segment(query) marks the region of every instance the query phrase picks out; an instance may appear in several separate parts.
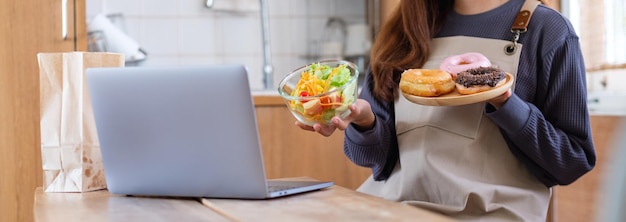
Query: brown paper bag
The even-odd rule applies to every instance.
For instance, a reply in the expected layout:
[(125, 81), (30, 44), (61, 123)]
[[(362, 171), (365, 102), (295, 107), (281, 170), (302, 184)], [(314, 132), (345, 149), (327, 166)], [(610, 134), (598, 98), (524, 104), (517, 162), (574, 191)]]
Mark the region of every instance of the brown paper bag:
[(124, 55), (115, 53), (89, 52), (68, 52), (66, 53), (39, 53), (38, 58), (40, 73), (40, 117), (42, 165), (44, 173), (44, 191), (49, 192), (81, 192), (97, 190), (106, 188), (106, 184), (94, 119), (86, 82), (85, 69), (91, 67), (124, 67)]

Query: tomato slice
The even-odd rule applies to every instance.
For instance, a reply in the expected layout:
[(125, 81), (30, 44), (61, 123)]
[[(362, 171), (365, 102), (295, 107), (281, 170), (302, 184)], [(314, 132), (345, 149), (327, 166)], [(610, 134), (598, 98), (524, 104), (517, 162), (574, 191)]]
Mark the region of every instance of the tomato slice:
[[(302, 97), (307, 97), (311, 95), (306, 91), (302, 91), (299, 96)], [(309, 100), (302, 99), (301, 102), (304, 103), (308, 102)]]

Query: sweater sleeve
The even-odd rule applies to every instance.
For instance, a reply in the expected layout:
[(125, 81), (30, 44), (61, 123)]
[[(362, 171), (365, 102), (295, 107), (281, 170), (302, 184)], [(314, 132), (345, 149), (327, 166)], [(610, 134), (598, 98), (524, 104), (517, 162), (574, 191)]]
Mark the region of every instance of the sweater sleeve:
[[(497, 111), (488, 106), (486, 115), (500, 127), (512, 153), (518, 157), (528, 168), (533, 174), (547, 186), (570, 184), (592, 169), (595, 164), (596, 158), (591, 134), (587, 104), (585, 69), (577, 37), (570, 35), (555, 45), (552, 50), (548, 50), (538, 58), (537, 77), (538, 84), (546, 84), (546, 91), (536, 95), (533, 103), (521, 99), (515, 94)], [(515, 87), (524, 87), (519, 84)]]
[(374, 128), (366, 131), (361, 131), (351, 124), (345, 131), (344, 148), (344, 152), (351, 161), (360, 166), (371, 168), (373, 177), (376, 181), (387, 180), (399, 158), (397, 142), (395, 131), (395, 125), (393, 103), (380, 102), (373, 97), (372, 90), (372, 75), (368, 69), (359, 97), (369, 102), (376, 117)]

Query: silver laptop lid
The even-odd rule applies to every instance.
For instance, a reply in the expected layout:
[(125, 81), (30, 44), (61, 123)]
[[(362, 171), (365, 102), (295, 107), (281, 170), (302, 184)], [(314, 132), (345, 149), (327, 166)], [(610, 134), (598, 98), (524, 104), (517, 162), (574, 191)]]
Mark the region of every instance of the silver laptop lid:
[(257, 129), (255, 114), (245, 67), (241, 65), (213, 65), (215, 66), (164, 67), (91, 68), (87, 70), (88, 87), (92, 101), (108, 188), (110, 192), (119, 194), (240, 198), (263, 198), (267, 194), (264, 166)]

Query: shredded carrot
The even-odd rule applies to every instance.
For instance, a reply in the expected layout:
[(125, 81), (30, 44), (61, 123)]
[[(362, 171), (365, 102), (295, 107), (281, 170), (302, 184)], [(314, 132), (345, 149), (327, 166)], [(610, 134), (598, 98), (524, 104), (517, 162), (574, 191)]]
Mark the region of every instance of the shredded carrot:
[(335, 105), (340, 106), (344, 104), (342, 103), (335, 103), (337, 102), (333, 103), (332, 102), (330, 103), (319, 103), (323, 106), (333, 106)]

